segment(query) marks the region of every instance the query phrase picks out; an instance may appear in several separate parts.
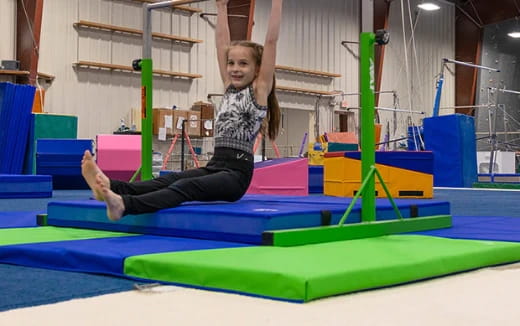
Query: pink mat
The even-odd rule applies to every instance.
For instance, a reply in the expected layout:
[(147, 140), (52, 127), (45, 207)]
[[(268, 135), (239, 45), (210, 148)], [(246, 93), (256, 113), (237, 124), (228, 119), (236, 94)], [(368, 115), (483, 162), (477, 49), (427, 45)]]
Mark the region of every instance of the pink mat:
[(101, 134), (97, 136), (96, 146), (97, 158), (97, 164), (109, 178), (125, 181), (129, 181), (133, 175), (139, 168), (141, 164), (141, 135), (119, 135)]
[(308, 159), (304, 158), (282, 158), (256, 163), (252, 180), (247, 192), (249, 194), (263, 194), (308, 196)]

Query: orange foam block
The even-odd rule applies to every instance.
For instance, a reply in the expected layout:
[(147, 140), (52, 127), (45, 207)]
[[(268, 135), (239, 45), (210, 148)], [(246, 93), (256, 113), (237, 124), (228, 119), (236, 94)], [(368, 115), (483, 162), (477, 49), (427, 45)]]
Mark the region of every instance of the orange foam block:
[(308, 195), (308, 159), (304, 158), (282, 158), (255, 163), (255, 167), (252, 180), (247, 192), (249, 194), (262, 194), (302, 196)]

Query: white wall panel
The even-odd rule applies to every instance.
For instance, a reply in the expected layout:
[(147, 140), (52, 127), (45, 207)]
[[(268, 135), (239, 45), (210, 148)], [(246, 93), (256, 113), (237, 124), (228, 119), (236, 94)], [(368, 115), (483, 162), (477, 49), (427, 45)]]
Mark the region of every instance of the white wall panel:
[[(442, 5), (441, 10), (430, 12), (418, 11), (416, 5), (421, 1), (413, 0), (396, 0), (391, 3), (389, 22), (390, 42), (386, 47), (381, 90), (391, 90), (396, 91), (401, 109), (426, 112), (424, 115), (379, 111), (381, 122), (383, 126), (383, 134), (387, 133), (387, 126), (390, 126), (390, 139), (406, 136), (408, 123), (419, 125), (421, 119), (432, 115), (433, 104), (436, 90), (436, 79), (440, 72), (443, 58), (455, 58), (455, 42), (454, 38), (455, 22), (455, 8), (451, 5)], [(453, 106), (455, 101), (454, 90), (455, 77), (446, 69), (441, 103), (441, 107)], [(381, 95), (379, 106), (391, 108), (395, 104), (392, 95)], [(403, 39), (403, 20), (405, 28), (405, 36)], [(404, 3), (404, 16), (400, 6)], [(412, 24), (416, 26), (412, 37)], [(451, 113), (444, 109), (441, 114)], [(406, 39), (406, 52), (404, 41)]]
[(1, 39), (0, 48), (0, 60), (14, 60), (16, 56), (15, 54), (16, 20), (16, 0), (0, 0), (0, 41)]
[[(277, 71), (277, 83), (281, 85), (312, 90), (329, 91), (337, 90), (345, 92), (357, 91), (358, 85), (357, 58), (350, 53), (341, 45), (341, 41), (357, 41), (359, 37), (359, 0), (328, 0), (326, 5), (321, 2), (309, 0), (285, 0), (280, 39), (278, 45), (277, 64), (310, 70), (314, 70), (340, 74), (340, 78), (331, 78)], [(311, 111), (307, 114), (311, 120), (315, 121), (317, 96), (282, 92), (277, 92), (281, 106), (288, 109), (287, 118), (301, 120), (301, 113), (296, 118), (296, 109)], [(253, 33), (253, 40), (262, 43), (264, 37), (270, 9), (270, 1), (256, 1), (255, 26)], [(319, 102), (319, 133), (329, 132), (333, 129), (332, 118), (333, 107), (328, 105), (332, 98), (322, 98)], [(299, 137), (289, 137), (292, 144), (281, 144), (299, 147), (300, 143), (294, 144), (295, 138), (300, 140), (304, 132), (310, 131), (310, 139), (314, 139), (314, 128), (308, 129), (308, 121), (299, 125), (289, 122), (287, 126), (299, 131)], [(352, 98), (350, 102), (355, 106), (358, 102), (357, 98)], [(287, 131), (287, 133), (293, 135), (295, 131)], [(359, 51), (355, 45), (354, 52)]]
[[(40, 71), (55, 75), (56, 79), (46, 91), (46, 112), (71, 114), (79, 116), (79, 138), (93, 138), (100, 133), (110, 133), (118, 128), (120, 119), (128, 119), (132, 109), (140, 108), (140, 74), (134, 73), (73, 68), (73, 63), (82, 60), (125, 65), (131, 65), (132, 60), (141, 57), (142, 41), (140, 37), (113, 32), (73, 28), (73, 23), (81, 19), (102, 23), (142, 29), (142, 4), (128, 0), (53, 0), (44, 2), (40, 57)], [(349, 46), (354, 54), (341, 45), (341, 41), (359, 41), (359, 0), (328, 0), (324, 3), (312, 0), (285, 0), (277, 63), (282, 65), (341, 74), (341, 78), (328, 78), (277, 71), (277, 81), (279, 85), (327, 91), (338, 90), (349, 93), (358, 92), (358, 49), (356, 43)], [(219, 76), (215, 53), (214, 28), (216, 17), (208, 16), (204, 19), (197, 14), (190, 15), (182, 12), (156, 9), (153, 13), (153, 31), (201, 39), (203, 43), (191, 45), (181, 45), (172, 41), (154, 40), (152, 53), (155, 68), (174, 71), (202, 74), (203, 78), (192, 80), (156, 76), (154, 80), (154, 106), (189, 108), (194, 101), (206, 100), (209, 93), (222, 93), (222, 83)], [(402, 108), (408, 108), (410, 100), (414, 110), (426, 111), (430, 116), (435, 92), (435, 78), (439, 71), (442, 57), (454, 58), (454, 8), (449, 6), (437, 12), (419, 15), (415, 36), (417, 61), (412, 47), (408, 46), (409, 73), (407, 77), (404, 67), (404, 49), (402, 33), (400, 1), (396, 0), (391, 3), (390, 28), (391, 42), (387, 47), (383, 71), (383, 90), (396, 90)], [(306, 114), (299, 114), (294, 120), (303, 125), (288, 123), (284, 125), (286, 136), (285, 141), (293, 143), (308, 129), (301, 116), (308, 116), (313, 121), (317, 96), (279, 92), (278, 97), (290, 120), (295, 109), (306, 110)], [(263, 43), (270, 7), (270, 0), (256, 0), (253, 41)], [(319, 114), (320, 133), (333, 131), (332, 112), (328, 99), (322, 99)], [(447, 71), (441, 106), (454, 105), (454, 77)], [(391, 134), (405, 133), (407, 114), (399, 114), (395, 120), (393, 114), (380, 113), (382, 124), (398, 122), (399, 129)], [(191, 5), (210, 13), (216, 12), (213, 0)], [(381, 96), (380, 106), (392, 106), (392, 96)], [(405, 14), (406, 40), (410, 38), (409, 17)], [(358, 106), (358, 97), (347, 97), (350, 106)], [(415, 0), (410, 3), (414, 15)], [(15, 1), (10, 0), (11, 10)]]
[[(142, 57), (142, 37), (114, 32), (73, 27), (73, 23), (82, 20), (133, 28), (142, 29), (142, 3), (125, 0), (54, 0), (44, 2), (44, 13), (41, 42), (40, 70), (55, 75), (56, 79), (47, 90), (45, 108), (46, 112), (77, 115), (79, 119), (78, 136), (82, 138), (93, 138), (100, 133), (110, 133), (119, 127), (120, 119), (125, 119), (128, 124), (132, 109), (140, 109), (140, 75), (135, 73), (79, 68), (74, 68), (72, 64), (80, 60), (130, 66), (133, 60)], [(187, 45), (171, 41), (154, 39), (152, 53), (154, 68), (163, 70), (201, 74), (203, 78), (191, 80), (158, 76), (154, 77), (154, 107), (169, 107), (176, 106), (185, 109), (189, 108), (193, 102), (206, 99), (208, 92), (222, 92), (222, 84), (217, 75), (217, 66), (214, 48), (214, 29), (197, 14), (190, 15), (184, 12), (164, 9), (154, 11), (152, 15), (152, 31), (204, 40), (202, 44)], [(208, 2), (192, 5), (200, 7), (204, 11), (215, 12), (213, 1)]]

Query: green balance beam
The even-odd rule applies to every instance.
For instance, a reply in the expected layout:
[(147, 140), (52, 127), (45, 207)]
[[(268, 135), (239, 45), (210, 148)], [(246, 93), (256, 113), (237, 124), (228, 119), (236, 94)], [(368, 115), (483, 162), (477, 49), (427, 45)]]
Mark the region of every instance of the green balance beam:
[(262, 234), (262, 245), (286, 247), (337, 241), (358, 239), (375, 237), (387, 235), (411, 232), (424, 231), (433, 229), (448, 228), (452, 226), (452, 219), (451, 215), (439, 215), (435, 216), (430, 216), (386, 221), (364, 222), (355, 224), (328, 226), (294, 229), (267, 231)]

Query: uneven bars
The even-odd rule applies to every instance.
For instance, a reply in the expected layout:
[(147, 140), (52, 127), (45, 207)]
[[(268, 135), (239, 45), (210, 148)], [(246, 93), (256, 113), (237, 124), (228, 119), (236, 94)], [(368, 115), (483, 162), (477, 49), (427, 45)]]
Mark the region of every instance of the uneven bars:
[(487, 70), (496, 72), (500, 72), (500, 70), (498, 69), (493, 68), (479, 65), (474, 64), (460, 61), (444, 58), (443, 57), (443, 61), (446, 62), (457, 64), (470, 67)]

